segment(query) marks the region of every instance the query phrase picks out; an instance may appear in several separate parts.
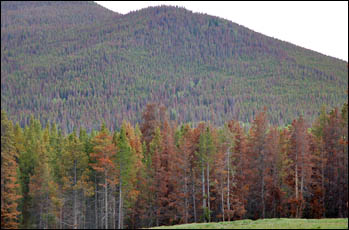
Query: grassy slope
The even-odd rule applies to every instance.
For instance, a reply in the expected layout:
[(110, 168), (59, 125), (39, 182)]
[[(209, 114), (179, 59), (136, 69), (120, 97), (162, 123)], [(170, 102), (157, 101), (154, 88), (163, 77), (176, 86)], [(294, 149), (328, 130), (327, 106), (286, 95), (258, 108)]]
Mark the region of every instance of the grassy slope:
[(228, 222), (206, 223), (177, 225), (173, 226), (165, 226), (154, 228), (155, 229), (218, 229), (348, 229), (348, 218), (326, 219), (294, 219), (282, 218), (280, 219), (260, 219), (255, 221), (251, 220), (243, 220)]

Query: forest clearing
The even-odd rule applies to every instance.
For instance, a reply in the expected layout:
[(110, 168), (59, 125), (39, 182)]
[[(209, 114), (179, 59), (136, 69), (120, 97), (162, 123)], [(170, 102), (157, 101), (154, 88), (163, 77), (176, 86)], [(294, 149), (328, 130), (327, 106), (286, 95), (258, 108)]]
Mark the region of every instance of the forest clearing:
[(152, 228), (153, 229), (348, 229), (348, 218), (337, 218), (315, 219), (304, 219), (276, 218), (271, 219), (267, 219), (251, 220), (250, 219), (242, 220), (227, 222), (199, 223), (188, 224), (171, 226), (164, 226)]

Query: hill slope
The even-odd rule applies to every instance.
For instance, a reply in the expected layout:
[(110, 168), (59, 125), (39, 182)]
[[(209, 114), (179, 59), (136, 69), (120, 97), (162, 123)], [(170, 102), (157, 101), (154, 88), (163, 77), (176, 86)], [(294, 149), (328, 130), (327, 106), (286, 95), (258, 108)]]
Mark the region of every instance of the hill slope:
[(247, 122), (263, 107), (267, 106), (271, 122), (275, 124), (289, 123), (296, 115), (303, 114), (311, 121), (317, 114), (321, 105), (340, 106), (347, 100), (348, 78), (348, 63), (262, 35), (237, 24), (215, 17), (196, 13), (177, 7), (152, 7), (122, 15), (114, 13), (92, 2), (1, 2), (1, 108), (8, 111), (9, 116), (23, 124), (27, 122), (27, 113), (33, 113), (40, 117), (43, 124), (52, 119), (69, 131), (75, 126), (82, 125), (89, 128), (97, 128), (99, 120), (104, 119), (109, 128), (115, 128), (125, 119), (135, 122), (140, 120), (141, 112), (146, 104), (153, 101), (165, 104), (170, 112), (170, 117), (181, 122), (207, 120), (212, 120), (219, 125), (232, 118)]

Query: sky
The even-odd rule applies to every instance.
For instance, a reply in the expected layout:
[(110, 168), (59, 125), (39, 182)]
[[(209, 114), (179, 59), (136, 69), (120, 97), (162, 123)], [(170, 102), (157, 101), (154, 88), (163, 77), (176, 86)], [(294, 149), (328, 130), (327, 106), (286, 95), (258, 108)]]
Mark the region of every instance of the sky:
[(316, 51), (323, 54), (341, 59), (348, 62), (348, 1), (330, 1), (326, 2), (322, 1), (316, 2), (312, 1), (308, 2), (303, 1), (295, 2), (273, 2), (230, 1), (215, 1), (213, 2), (203, 1), (108, 1), (104, 2), (100, 1), (95, 2), (117, 13), (126, 14), (130, 12), (151, 6), (165, 5), (180, 6), (197, 13), (205, 13), (209, 15), (220, 17), (244, 26), (259, 33), (309, 49)]

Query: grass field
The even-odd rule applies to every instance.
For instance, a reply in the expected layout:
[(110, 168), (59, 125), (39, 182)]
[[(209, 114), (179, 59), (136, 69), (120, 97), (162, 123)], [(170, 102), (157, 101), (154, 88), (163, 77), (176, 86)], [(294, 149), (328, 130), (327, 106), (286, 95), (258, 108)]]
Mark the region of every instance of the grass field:
[(348, 229), (348, 218), (324, 219), (296, 219), (282, 218), (280, 219), (260, 219), (255, 221), (247, 219), (248, 220), (243, 220), (227, 222), (201, 223), (185, 224), (181, 225), (169, 226), (164, 226), (153, 228), (154, 229), (217, 229)]

